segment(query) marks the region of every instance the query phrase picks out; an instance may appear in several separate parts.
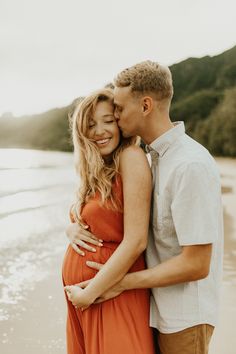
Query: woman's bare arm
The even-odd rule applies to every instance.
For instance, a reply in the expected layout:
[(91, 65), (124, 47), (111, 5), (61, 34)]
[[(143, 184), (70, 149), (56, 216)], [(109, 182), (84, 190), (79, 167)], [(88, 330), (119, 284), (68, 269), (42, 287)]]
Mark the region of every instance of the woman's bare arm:
[(96, 276), (92, 280), (86, 288), (80, 293), (79, 297), (86, 297), (88, 301), (94, 302), (98, 297), (115, 284), (122, 279), (139, 256), (146, 248), (148, 232), (150, 208), (152, 181), (150, 168), (146, 157), (143, 151), (139, 147), (133, 146), (124, 150), (121, 155), (120, 162), (120, 169), (123, 185), (124, 207), (124, 236), (122, 241), (116, 250)]

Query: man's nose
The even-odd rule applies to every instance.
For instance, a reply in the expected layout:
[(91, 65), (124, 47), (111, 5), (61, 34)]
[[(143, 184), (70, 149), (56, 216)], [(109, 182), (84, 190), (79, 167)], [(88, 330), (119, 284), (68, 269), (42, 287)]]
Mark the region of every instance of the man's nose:
[(119, 115), (116, 109), (114, 111), (114, 116), (116, 120), (119, 120)]
[(119, 119), (119, 115), (118, 114), (114, 114), (114, 117), (117, 122)]

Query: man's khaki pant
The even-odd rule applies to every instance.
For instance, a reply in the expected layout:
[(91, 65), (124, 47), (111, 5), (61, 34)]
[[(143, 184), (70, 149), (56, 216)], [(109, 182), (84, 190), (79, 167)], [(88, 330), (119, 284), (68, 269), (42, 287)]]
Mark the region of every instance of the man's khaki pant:
[(158, 333), (158, 341), (160, 352), (160, 354), (208, 354), (209, 343), (213, 333), (214, 327), (210, 325), (206, 324), (200, 324), (202, 325), (197, 325), (183, 330), (175, 333), (167, 334)]

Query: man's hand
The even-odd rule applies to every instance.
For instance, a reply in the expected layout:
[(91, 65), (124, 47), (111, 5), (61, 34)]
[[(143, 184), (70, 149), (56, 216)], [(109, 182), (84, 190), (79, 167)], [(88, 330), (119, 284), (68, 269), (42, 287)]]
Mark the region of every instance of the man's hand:
[[(98, 298), (94, 301), (95, 304), (100, 303), (118, 296), (125, 290), (123, 286), (122, 285), (122, 280), (116, 284), (108, 290)], [(87, 260), (86, 265), (93, 269), (98, 270), (98, 271), (102, 269), (103, 266), (104, 265), (96, 262), (88, 261)], [(92, 280), (93, 279), (88, 279), (90, 280), (87, 280), (77, 284), (76, 285), (83, 289), (85, 289), (89, 284)]]
[[(102, 270), (102, 268), (104, 264), (99, 263), (90, 261), (86, 261), (86, 265), (91, 268), (99, 271), (101, 268)], [(93, 279), (93, 278), (86, 280), (76, 284), (75, 285), (83, 289), (85, 289)]]
[(67, 226), (66, 230), (66, 234), (69, 240), (72, 247), (79, 255), (83, 256), (86, 254), (79, 248), (83, 248), (87, 250), (92, 252), (96, 252), (96, 248), (92, 247), (86, 243), (89, 243), (96, 246), (102, 247), (103, 245), (103, 240), (97, 238), (91, 233), (87, 230), (88, 226), (83, 228), (83, 227), (76, 223), (72, 223)]
[(95, 304), (103, 302), (116, 297), (120, 295), (124, 290), (124, 288), (122, 286), (122, 281), (120, 281), (111, 288), (108, 290), (98, 298), (94, 301)]

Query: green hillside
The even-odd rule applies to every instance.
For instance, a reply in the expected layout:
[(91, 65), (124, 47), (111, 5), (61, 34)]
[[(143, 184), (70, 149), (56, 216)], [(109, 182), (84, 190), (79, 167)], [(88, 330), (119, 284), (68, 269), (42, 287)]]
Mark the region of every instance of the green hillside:
[(195, 93), (200, 90), (223, 90), (229, 87), (236, 86), (236, 46), (231, 49), (219, 55), (213, 57), (207, 56), (199, 59), (195, 58), (190, 58), (177, 64), (175, 64), (170, 67), (173, 77), (175, 90), (174, 101), (177, 101)]
[[(236, 156), (236, 46), (231, 49), (219, 55), (212, 57), (208, 56), (201, 58), (190, 58), (170, 67), (173, 76), (174, 88), (174, 96), (171, 111), (171, 117), (173, 121), (185, 120), (187, 132), (197, 140), (205, 145), (213, 154), (225, 156)], [(14, 118), (9, 114), (4, 114), (0, 119), (0, 147), (19, 147), (52, 150), (70, 151), (72, 148), (69, 130), (68, 117), (68, 113), (72, 110), (76, 100), (69, 106), (62, 108), (53, 109), (47, 112), (37, 115)]]
[(54, 109), (44, 113), (32, 116), (25, 116), (16, 118), (5, 115), (0, 118), (0, 147), (13, 147), (30, 148), (50, 150), (54, 150), (71, 151), (70, 141), (67, 116), (68, 116), (69, 107), (59, 109)]
[(174, 97), (171, 110), (171, 117), (173, 121), (181, 120), (185, 121), (187, 132), (211, 151), (214, 155), (231, 156), (236, 156), (236, 102), (236, 46), (231, 49), (219, 55), (212, 57), (207, 56), (199, 59), (195, 58), (190, 58), (180, 63), (170, 66), (173, 77), (174, 87)]

